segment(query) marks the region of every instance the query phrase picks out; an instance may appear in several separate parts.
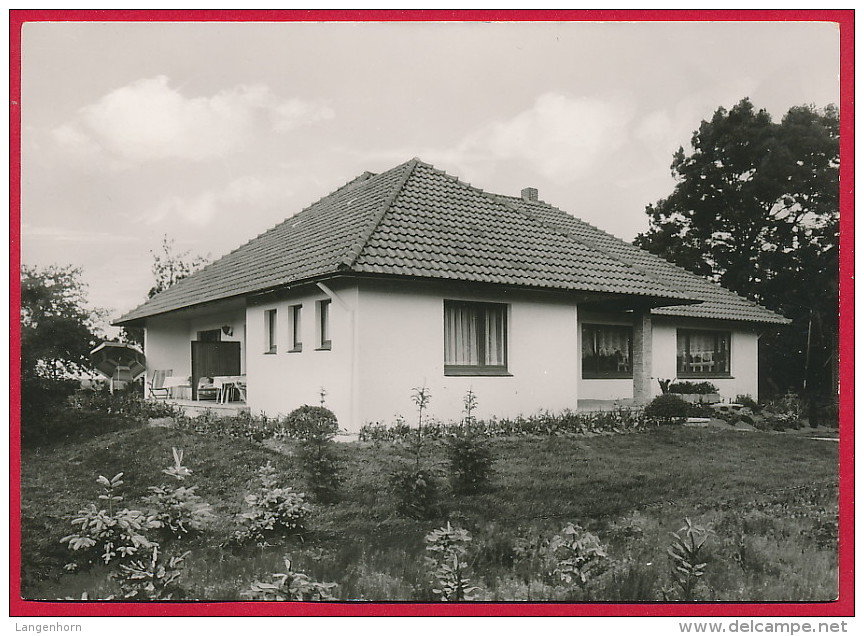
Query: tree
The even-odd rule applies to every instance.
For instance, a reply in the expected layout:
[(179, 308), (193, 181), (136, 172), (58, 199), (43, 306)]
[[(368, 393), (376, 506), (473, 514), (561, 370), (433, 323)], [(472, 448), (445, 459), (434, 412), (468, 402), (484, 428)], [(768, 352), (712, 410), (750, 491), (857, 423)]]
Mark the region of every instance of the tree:
[(22, 377), (59, 379), (89, 367), (88, 356), (98, 339), (95, 326), (97, 315), (86, 308), (86, 287), (81, 278), (81, 270), (70, 266), (51, 266), (41, 269), (24, 265), (21, 270), (21, 333)]
[(649, 231), (636, 237), (636, 244), (698, 274), (705, 275), (736, 292), (792, 319), (792, 325), (763, 338), (763, 368), (768, 389), (831, 393), (836, 391), (836, 366), (838, 293), (839, 187), (839, 111), (832, 104), (821, 110), (811, 106), (792, 107), (778, 125), (765, 110), (757, 110), (747, 98), (728, 111), (722, 107), (691, 136), (692, 151), (687, 155), (682, 147), (675, 153), (671, 168), (677, 182), (671, 195), (645, 208), (650, 218)]
[[(148, 299), (164, 291), (178, 282), (194, 273), (199, 269), (210, 262), (209, 256), (192, 255), (190, 250), (177, 253), (174, 239), (169, 239), (167, 235), (163, 235), (162, 242), (159, 250), (150, 252), (153, 257), (152, 271), (154, 276), (154, 284), (147, 293)], [(122, 327), (119, 338), (123, 341), (143, 347), (144, 341), (144, 330), (140, 327)]]
[(157, 251), (151, 251), (154, 261), (152, 267), (155, 283), (148, 293), (149, 299), (192, 274), (209, 262), (209, 256), (191, 255), (190, 250), (176, 253), (173, 239), (169, 239), (167, 235), (163, 235), (161, 249)]

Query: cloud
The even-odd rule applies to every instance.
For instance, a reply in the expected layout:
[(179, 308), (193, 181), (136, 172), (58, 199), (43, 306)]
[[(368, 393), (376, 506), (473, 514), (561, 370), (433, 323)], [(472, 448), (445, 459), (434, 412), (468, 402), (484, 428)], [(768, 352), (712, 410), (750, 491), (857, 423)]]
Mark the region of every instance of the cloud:
[(467, 181), (484, 180), (504, 161), (514, 161), (520, 164), (520, 171), (531, 170), (550, 180), (567, 183), (586, 177), (602, 162), (608, 160), (628, 142), (635, 108), (623, 101), (586, 97), (577, 97), (551, 92), (539, 96), (529, 108), (507, 119), (492, 122), (466, 134), (458, 143), (449, 148), (431, 147), (409, 151), (396, 150), (373, 153), (376, 158), (401, 160), (414, 155), (452, 171)]
[(150, 224), (160, 223), (167, 218), (184, 220), (187, 224), (201, 227), (206, 226), (216, 219), (225, 218), (234, 215), (234, 219), (249, 221), (249, 216), (264, 209), (268, 209), (288, 202), (292, 194), (285, 177), (277, 176), (264, 177), (248, 175), (232, 180), (223, 189), (203, 191), (191, 197), (172, 196), (158, 203), (147, 215), (144, 220)]
[(508, 120), (493, 123), (467, 138), (460, 146), (470, 154), (479, 153), (488, 155), (490, 160), (515, 159), (526, 162), (542, 175), (553, 180), (571, 181), (586, 174), (601, 160), (611, 155), (626, 142), (627, 127), (632, 117), (632, 109), (621, 103), (586, 97), (571, 97), (557, 93), (547, 93), (537, 98), (532, 107)]
[(166, 76), (135, 81), (109, 93), (96, 102), (80, 109), (75, 118), (52, 131), (54, 140), (61, 147), (84, 153), (104, 152), (124, 162), (142, 162), (167, 159), (180, 159), (198, 161), (215, 158), (248, 146), (258, 136), (273, 132), (284, 133), (295, 128), (334, 117), (333, 110), (325, 103), (276, 97), (266, 85), (237, 86), (208, 97), (186, 97), (170, 85)]

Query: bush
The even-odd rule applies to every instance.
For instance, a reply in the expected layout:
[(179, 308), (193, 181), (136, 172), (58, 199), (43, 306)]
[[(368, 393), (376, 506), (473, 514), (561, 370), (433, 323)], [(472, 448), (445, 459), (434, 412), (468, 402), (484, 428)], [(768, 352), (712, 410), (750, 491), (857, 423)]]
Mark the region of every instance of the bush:
[(309, 442), (320, 443), (332, 440), (339, 431), (337, 419), (333, 413), (325, 407), (304, 405), (291, 412), (282, 423), (286, 435), (292, 438)]
[(240, 593), (242, 597), (258, 601), (323, 601), (334, 600), (331, 590), (337, 587), (337, 583), (321, 583), (313, 580), (305, 574), (293, 571), (290, 559), (284, 557), (285, 572), (273, 573), (274, 583), (254, 581), (246, 591)]
[(426, 550), (430, 555), (424, 558), (434, 586), (433, 591), (440, 601), (464, 602), (474, 600), (474, 593), (478, 588), (471, 586), (466, 574), (468, 570), (466, 554), (472, 536), (468, 531), (458, 527), (453, 528), (448, 520), (446, 526), (432, 531), (425, 536)]
[(266, 544), (270, 538), (279, 538), (287, 534), (302, 536), (305, 530), (305, 523), (311, 508), (305, 501), (305, 494), (293, 492), (290, 488), (279, 487), (275, 469), (269, 462), (258, 470), (260, 485), (257, 492), (246, 496), (245, 501), (250, 511), (240, 514), (241, 528), (235, 532), (231, 542), (241, 545), (254, 542), (260, 545)]
[(321, 502), (332, 502), (337, 499), (341, 478), (339, 474), (339, 461), (332, 441), (338, 431), (337, 419), (331, 411), (323, 407), (315, 407), (306, 405), (294, 410), (285, 420), (286, 433), (291, 437), (302, 440), (299, 455), (309, 491)]
[(707, 381), (695, 383), (696, 382), (683, 381), (685, 382), (673, 382), (668, 387), (668, 393), (683, 394), (698, 394), (705, 395), (718, 393), (718, 388), (712, 383)]
[(735, 399), (735, 402), (745, 407), (750, 409), (753, 413), (758, 414), (762, 409), (761, 405), (749, 395), (738, 394)]
[(565, 584), (578, 586), (587, 601), (589, 587), (593, 581), (607, 570), (611, 564), (606, 547), (601, 544), (599, 537), (576, 524), (570, 523), (565, 526), (560, 533), (552, 538), (548, 546), (549, 555), (555, 560), (554, 572)]
[(21, 381), (21, 398), (20, 425), (22, 444), (30, 446), (52, 443), (57, 437), (66, 437), (69, 431), (65, 429), (63, 419), (57, 417), (69, 396), (73, 394), (79, 383), (74, 380), (59, 379), (55, 380), (38, 377), (23, 377)]
[(476, 434), (462, 432), (451, 437), (447, 440), (447, 452), (449, 463), (449, 478), (453, 491), (458, 494), (470, 494), (480, 492), (488, 486), (492, 470), (494, 459), (487, 440)]
[[(195, 493), (196, 485), (191, 487), (162, 485), (149, 487), (150, 494), (143, 501), (152, 507), (152, 514), (159, 524), (159, 529), (164, 539), (176, 539), (199, 532), (206, 528), (215, 518), (211, 506)], [(191, 471), (183, 465), (183, 450), (172, 449), (175, 464), (162, 472), (181, 482), (191, 475)]]
[[(444, 439), (464, 432), (489, 437), (515, 437), (533, 435), (551, 436), (562, 435), (576, 435), (604, 433), (626, 433), (644, 430), (647, 423), (643, 409), (621, 407), (605, 411), (585, 412), (566, 411), (556, 414), (546, 412), (524, 417), (483, 420), (473, 420), (469, 423), (456, 423), (426, 422), (420, 434), (425, 439)], [(361, 428), (359, 440), (366, 442), (416, 443), (419, 430), (408, 426), (400, 419), (392, 427), (380, 423), (366, 424)]]
[(396, 469), (391, 475), (391, 490), (395, 500), (397, 512), (405, 516), (416, 519), (430, 519), (438, 514), (440, 489), (437, 477), (429, 470), (406, 464)]
[(178, 429), (205, 435), (224, 438), (243, 439), (259, 442), (285, 434), (283, 422), (276, 419), (263, 416), (254, 416), (247, 412), (230, 417), (222, 417), (206, 412), (196, 417), (176, 417), (176, 425)]
[(671, 393), (667, 393), (655, 397), (645, 408), (645, 417), (663, 424), (671, 424), (682, 420), (688, 417), (689, 407), (688, 403), (676, 395)]
[[(105, 508), (99, 507), (92, 503), (78, 512), (78, 516), (72, 520), (72, 525), (79, 526), (78, 532), (61, 538), (61, 542), (67, 544), (70, 550), (77, 552), (83, 557), (83, 565), (90, 566), (101, 560), (106, 566), (115, 563), (129, 563), (139, 556), (139, 550), (148, 552), (158, 545), (147, 538), (146, 533), (150, 530), (158, 527), (159, 523), (154, 516), (138, 510), (123, 508), (118, 509), (124, 498), (115, 492), (123, 483), (121, 472), (110, 479), (100, 475), (96, 481), (103, 486), (103, 493), (99, 495), (100, 501), (105, 502)], [(79, 563), (67, 564), (67, 569), (73, 570), (78, 568)]]

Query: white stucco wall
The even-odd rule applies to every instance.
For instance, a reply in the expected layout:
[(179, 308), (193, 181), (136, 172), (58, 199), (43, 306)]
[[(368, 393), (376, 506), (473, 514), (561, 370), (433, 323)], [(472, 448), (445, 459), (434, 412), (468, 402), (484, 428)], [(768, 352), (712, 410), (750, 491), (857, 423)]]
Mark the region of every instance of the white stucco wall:
[[(527, 415), (542, 409), (559, 411), (577, 406), (578, 349), (576, 335), (576, 304), (564, 298), (539, 294), (465, 293), (452, 288), (414, 284), (374, 284), (365, 281), (360, 287), (358, 322), (359, 340), (359, 410), (362, 422), (377, 421), (391, 424), (399, 414), (413, 425), (417, 416), (417, 409), (411, 399), (413, 388), (426, 385), (432, 396), (428, 416), (443, 420), (457, 420), (462, 417), (463, 398), (470, 387), (477, 396), (479, 417)], [(506, 377), (452, 377), (444, 375), (444, 299), (505, 303), (509, 304), (508, 325), (508, 370), (511, 375)]]
[[(191, 348), (189, 337), (189, 320), (164, 317), (147, 318), (144, 334), (144, 344), (147, 368), (146, 381), (149, 385), (155, 370), (172, 370), (173, 376), (191, 376)], [(145, 386), (145, 396), (148, 390)]]
[[(352, 313), (357, 304), (357, 288), (352, 286), (338, 286), (334, 284), (332, 289), (348, 308), (335, 299), (330, 303), (330, 320), (331, 350), (319, 350), (316, 302), (328, 298), (324, 291), (314, 287), (308, 287), (301, 291), (285, 294), (277, 299), (250, 300), (246, 313), (246, 329), (247, 349), (246, 362), (247, 384), (247, 402), (253, 414), (286, 415), (292, 410), (305, 404), (319, 405), (321, 387), (326, 390), (325, 405), (333, 411), (344, 429), (351, 418), (352, 390), (351, 380), (353, 341)], [(292, 352), (291, 306), (302, 305), (301, 331), (303, 348), (301, 352)], [(267, 353), (265, 311), (277, 309), (277, 353)]]

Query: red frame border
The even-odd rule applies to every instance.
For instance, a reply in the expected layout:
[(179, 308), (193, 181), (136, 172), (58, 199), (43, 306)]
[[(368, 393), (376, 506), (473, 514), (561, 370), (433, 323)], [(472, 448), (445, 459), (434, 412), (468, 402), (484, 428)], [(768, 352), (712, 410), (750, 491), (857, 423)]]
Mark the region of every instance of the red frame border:
[[(854, 616), (854, 136), (854, 10), (242, 10), (10, 10), (10, 486), (10, 616), (348, 616), (730, 616)], [(216, 603), (86, 603), (25, 601), (20, 598), (20, 550), (11, 549), (20, 543), (20, 321), (12, 318), (20, 313), (20, 263), (21, 33), (24, 22), (55, 21), (181, 21), (207, 22), (260, 21), (276, 22), (305, 21), (692, 21), (814, 21), (837, 23), (840, 30), (840, 150), (841, 154), (840, 235), (840, 452), (839, 493), (841, 504), (839, 557), (840, 595), (837, 601), (821, 603), (613, 604), (516, 603), (448, 604), (398, 603), (266, 603), (244, 602)]]

